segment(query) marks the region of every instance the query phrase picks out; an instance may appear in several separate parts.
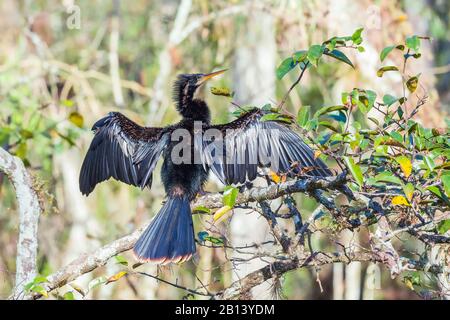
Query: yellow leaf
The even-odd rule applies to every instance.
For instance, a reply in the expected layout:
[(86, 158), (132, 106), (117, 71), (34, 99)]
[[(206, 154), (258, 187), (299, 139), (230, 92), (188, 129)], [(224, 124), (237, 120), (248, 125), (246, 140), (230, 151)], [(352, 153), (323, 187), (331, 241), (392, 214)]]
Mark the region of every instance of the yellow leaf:
[(76, 126), (80, 128), (82, 128), (84, 123), (84, 120), (82, 115), (77, 112), (72, 112), (71, 114), (70, 112), (69, 118), (68, 118), (70, 122), (71, 122)]
[(394, 159), (399, 163), (401, 169), (407, 179), (411, 174), (412, 170), (412, 164), (410, 159), (406, 156), (399, 156)]
[(58, 130), (56, 130), (52, 128), (52, 129), (49, 130), (49, 133), (52, 138), (56, 138), (60, 136), (59, 135), (57, 131)]
[(276, 183), (280, 183), (281, 181), (281, 177), (274, 172), (275, 171), (270, 170), (270, 173), (269, 173), (272, 180), (273, 181)]
[(127, 271), (121, 271), (116, 274), (108, 278), (106, 284), (117, 281), (118, 280), (122, 277), (126, 275), (127, 273)]
[(76, 284), (72, 283), (71, 285), (70, 283), (70, 286), (84, 297), (85, 295), (85, 293), (83, 289)]
[(407, 19), (408, 21), (408, 16), (406, 14), (402, 14), (400, 15), (394, 19), (394, 22), (398, 22), (397, 23), (406, 21)]
[(214, 221), (217, 221), (233, 208), (229, 207), (231, 206), (226, 205), (216, 211), (213, 216)]
[(320, 156), (322, 152), (320, 150), (316, 150), (314, 153), (314, 159), (316, 159)]
[(410, 205), (406, 198), (402, 196), (396, 196), (392, 198), (392, 205), (401, 205), (410, 206)]
[(271, 170), (269, 170), (269, 174), (272, 180), (273, 181), (278, 184), (278, 183), (283, 182), (287, 181), (286, 180), (286, 176), (285, 175), (281, 175), (281, 176)]
[(411, 290), (414, 291), (414, 287), (412, 281), (408, 279), (405, 279), (404, 282), (407, 287)]
[(232, 93), (228, 88), (212, 87), (211, 86), (210, 91), (211, 93), (215, 95), (230, 97), (232, 97)]
[(418, 77), (416, 76), (409, 78), (406, 83), (406, 85), (409, 91), (412, 93), (417, 89), (418, 83)]

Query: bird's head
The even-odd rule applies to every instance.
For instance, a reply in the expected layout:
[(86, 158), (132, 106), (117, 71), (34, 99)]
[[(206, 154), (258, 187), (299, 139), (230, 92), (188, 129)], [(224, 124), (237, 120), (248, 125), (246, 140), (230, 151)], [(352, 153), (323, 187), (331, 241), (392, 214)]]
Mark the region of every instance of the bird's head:
[(204, 102), (197, 100), (194, 101), (194, 95), (197, 89), (207, 81), (210, 79), (223, 73), (227, 70), (225, 68), (224, 70), (216, 71), (211, 73), (205, 74), (200, 73), (194, 74), (182, 74), (178, 75), (177, 79), (174, 84), (173, 93), (173, 98), (178, 110), (183, 116), (191, 118), (193, 116), (198, 112), (202, 110), (191, 110), (196, 109), (207, 106)]
[(193, 99), (194, 94), (196, 90), (208, 80), (225, 72), (227, 69), (222, 70), (206, 74), (199, 73), (195, 74), (182, 74), (178, 75), (177, 79), (174, 84), (174, 98), (175, 102), (179, 103), (187, 102)]

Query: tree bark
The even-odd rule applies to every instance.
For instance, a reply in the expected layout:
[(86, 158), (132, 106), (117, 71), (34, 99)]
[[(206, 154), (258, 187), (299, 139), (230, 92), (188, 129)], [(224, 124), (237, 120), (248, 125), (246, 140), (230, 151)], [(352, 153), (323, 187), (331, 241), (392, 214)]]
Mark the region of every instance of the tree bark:
[(27, 171), (22, 161), (18, 158), (13, 156), (0, 147), (0, 170), (4, 172), (9, 178), (15, 189), (19, 212), (19, 234), (17, 243), (16, 270), (15, 286), (13, 294), (13, 299), (19, 299), (24, 293), (24, 286), (33, 281), (37, 273), (37, 268), (36, 261), (37, 257), (38, 241), (37, 237), (39, 217), (41, 212), (41, 209), (38, 196), (33, 187), (33, 179)]

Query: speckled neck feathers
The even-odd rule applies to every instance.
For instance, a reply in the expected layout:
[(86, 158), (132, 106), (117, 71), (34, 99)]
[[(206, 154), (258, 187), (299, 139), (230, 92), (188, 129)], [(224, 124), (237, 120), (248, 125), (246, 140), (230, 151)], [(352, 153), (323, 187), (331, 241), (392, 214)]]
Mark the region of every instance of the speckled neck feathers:
[(176, 105), (176, 109), (182, 116), (186, 120), (202, 121), (210, 124), (210, 111), (206, 103), (199, 99), (194, 99), (194, 95), (197, 88), (196, 84), (196, 79), (185, 75), (179, 75), (173, 86), (173, 99)]

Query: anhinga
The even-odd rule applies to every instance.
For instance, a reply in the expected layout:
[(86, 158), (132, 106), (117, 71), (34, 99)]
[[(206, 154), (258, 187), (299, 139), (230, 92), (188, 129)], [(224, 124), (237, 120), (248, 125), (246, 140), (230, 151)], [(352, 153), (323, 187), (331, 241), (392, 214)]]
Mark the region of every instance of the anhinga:
[[(85, 195), (91, 193), (97, 184), (112, 177), (117, 180), (142, 188), (152, 185), (152, 173), (162, 153), (164, 160), (161, 172), (162, 181), (167, 195), (167, 199), (159, 212), (135, 244), (134, 251), (139, 260), (159, 263), (180, 262), (188, 260), (196, 250), (190, 203), (196, 196), (206, 181), (210, 170), (225, 184), (242, 184), (257, 178), (257, 167), (267, 167), (268, 163), (263, 154), (275, 156), (276, 163), (269, 163), (279, 173), (293, 172), (299, 174), (322, 177), (331, 175), (330, 171), (320, 159), (316, 159), (310, 147), (285, 123), (274, 120), (266, 121), (262, 118), (266, 112), (257, 108), (245, 112), (237, 119), (229, 123), (218, 125), (210, 125), (210, 110), (205, 102), (194, 97), (197, 88), (207, 80), (226, 71), (222, 70), (207, 74), (180, 74), (175, 82), (173, 95), (177, 110), (182, 115), (182, 120), (176, 124), (161, 128), (140, 126), (118, 112), (112, 112), (94, 124), (93, 129), (95, 135), (82, 165), (79, 182), (81, 192)], [(173, 133), (178, 129), (182, 129), (193, 138), (182, 142), (192, 154), (191, 162), (174, 161), (172, 152), (180, 139), (173, 139)], [(204, 138), (198, 143), (194, 143), (198, 133), (206, 133), (210, 129), (221, 134), (209, 140)], [(200, 126), (195, 127), (197, 122), (201, 122)], [(196, 163), (192, 159), (200, 159)]]

